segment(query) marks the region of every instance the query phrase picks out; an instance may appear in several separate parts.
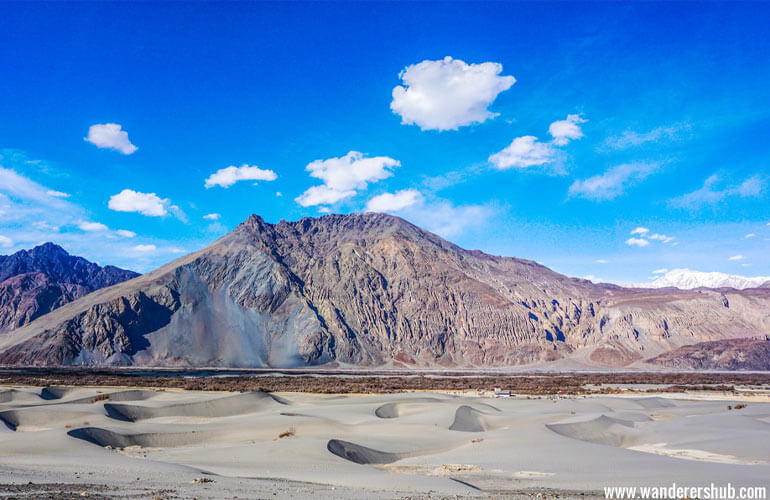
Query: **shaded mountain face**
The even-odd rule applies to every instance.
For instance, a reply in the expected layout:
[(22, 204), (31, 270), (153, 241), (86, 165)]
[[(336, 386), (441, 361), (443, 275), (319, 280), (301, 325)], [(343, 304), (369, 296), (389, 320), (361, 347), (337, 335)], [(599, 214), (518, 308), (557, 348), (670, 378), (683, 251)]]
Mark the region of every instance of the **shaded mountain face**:
[(466, 251), (397, 217), (381, 214), (328, 215), (271, 225), (255, 215), (207, 248), (177, 260), (139, 278), (91, 294), (42, 317), (0, 341), (0, 363), (45, 365), (72, 364), (168, 366), (291, 367), (337, 362), (364, 366), (449, 367), (507, 366), (557, 360), (565, 366), (629, 366), (680, 347), (700, 342), (770, 334), (770, 289), (724, 290), (629, 289), (569, 278), (528, 260), (491, 256), (478, 251)]
[(23, 250), (8, 256), (0, 256), (0, 334), (6, 333), (22, 326), (42, 315), (50, 312), (62, 305), (84, 296), (92, 291), (136, 277), (137, 273), (110, 266), (102, 267), (83, 258), (69, 255), (63, 248), (51, 243), (47, 243), (29, 250)]

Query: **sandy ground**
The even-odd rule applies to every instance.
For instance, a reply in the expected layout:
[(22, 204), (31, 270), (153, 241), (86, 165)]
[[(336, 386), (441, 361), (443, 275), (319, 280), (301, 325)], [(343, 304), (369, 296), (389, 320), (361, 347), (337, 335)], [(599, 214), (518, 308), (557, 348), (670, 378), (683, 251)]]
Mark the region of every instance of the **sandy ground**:
[(336, 395), (198, 392), (132, 389), (0, 387), (0, 497), (27, 498), (307, 498), (448, 498), (477, 497), (528, 498), (532, 496), (600, 498), (603, 486), (730, 484), (744, 486), (770, 486), (770, 402), (758, 396), (738, 410), (732, 400), (680, 396), (595, 396), (564, 398), (487, 398), (436, 393), (413, 393), (374, 395)]

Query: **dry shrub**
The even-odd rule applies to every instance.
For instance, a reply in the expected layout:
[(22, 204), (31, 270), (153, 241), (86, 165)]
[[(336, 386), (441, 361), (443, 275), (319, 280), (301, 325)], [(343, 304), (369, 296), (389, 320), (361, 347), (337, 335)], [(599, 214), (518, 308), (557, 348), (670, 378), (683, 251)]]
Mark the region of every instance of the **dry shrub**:
[(276, 440), (295, 436), (296, 432), (295, 428), (291, 426), (288, 430), (278, 435), (277, 439)]

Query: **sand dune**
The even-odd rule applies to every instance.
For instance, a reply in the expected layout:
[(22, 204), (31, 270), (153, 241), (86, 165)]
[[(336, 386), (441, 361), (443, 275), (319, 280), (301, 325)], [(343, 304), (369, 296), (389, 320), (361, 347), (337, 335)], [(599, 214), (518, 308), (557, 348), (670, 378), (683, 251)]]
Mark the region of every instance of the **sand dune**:
[(633, 430), (634, 428), (634, 422), (611, 417), (606, 415), (602, 415), (593, 419), (574, 422), (554, 424), (549, 424), (546, 427), (555, 432), (564, 436), (597, 444), (613, 446), (619, 446), (630, 445), (634, 438)]

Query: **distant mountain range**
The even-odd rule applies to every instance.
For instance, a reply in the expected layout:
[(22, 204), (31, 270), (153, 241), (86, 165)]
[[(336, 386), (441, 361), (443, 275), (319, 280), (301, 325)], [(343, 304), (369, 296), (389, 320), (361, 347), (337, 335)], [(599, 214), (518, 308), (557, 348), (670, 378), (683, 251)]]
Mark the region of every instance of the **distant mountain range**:
[(71, 256), (61, 247), (51, 243), (47, 243), (29, 250), (23, 250), (8, 256), (0, 255), (0, 335), (22, 326), (62, 305), (84, 296), (91, 292), (138, 276), (136, 273), (111, 266), (101, 267), (80, 257)]
[(770, 287), (770, 276), (761, 277), (747, 277), (716, 272), (706, 272), (694, 271), (687, 269), (673, 269), (658, 277), (654, 281), (633, 285), (637, 287), (659, 288), (674, 287), (681, 289), (694, 289), (702, 287), (707, 288), (733, 288), (741, 290), (749, 288), (766, 287)]
[(682, 355), (693, 361), (701, 354), (715, 351), (714, 344), (744, 338), (746, 344), (730, 344), (716, 365), (752, 368), (729, 361), (757, 351), (770, 333), (770, 289), (633, 289), (566, 277), (534, 262), (467, 251), (392, 215), (370, 214), (329, 215), (270, 225), (255, 215), (206, 248), (172, 262), (152, 272), (90, 294), (69, 303), (0, 338), (0, 364), (45, 365), (112, 365), (226, 367), (297, 367), (310, 365), (379, 367), (501, 367), (537, 363), (560, 367), (623, 367), (678, 366), (675, 359), (659, 357), (689, 345)]

